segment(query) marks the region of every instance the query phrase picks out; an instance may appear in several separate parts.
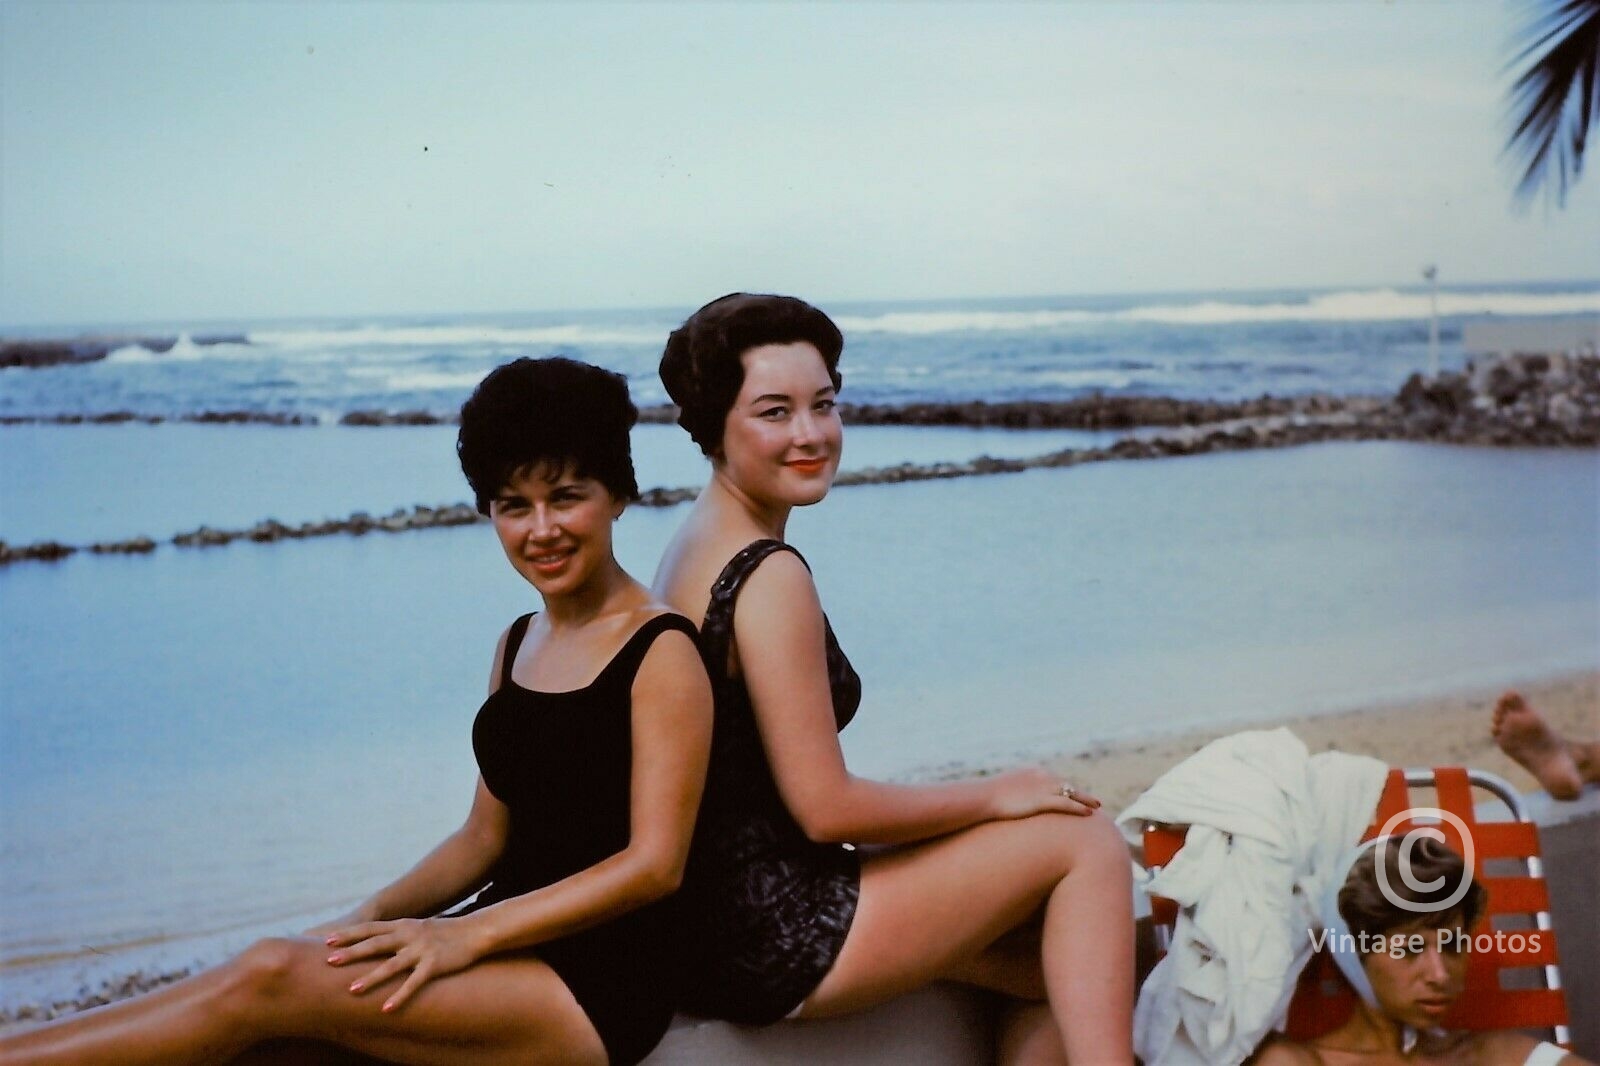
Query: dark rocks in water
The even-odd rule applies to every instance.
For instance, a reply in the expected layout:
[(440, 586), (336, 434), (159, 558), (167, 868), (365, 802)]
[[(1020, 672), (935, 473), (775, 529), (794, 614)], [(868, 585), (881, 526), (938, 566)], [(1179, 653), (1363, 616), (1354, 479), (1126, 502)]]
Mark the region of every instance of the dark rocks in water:
[(194, 531), (175, 535), (172, 539), (172, 543), (181, 547), (206, 547), (226, 545), (241, 535), (236, 532), (219, 530), (203, 525)]
[(639, 408), (639, 422), (645, 424), (675, 424), (679, 414), (679, 409), (673, 404), (659, 404)]
[(96, 345), (86, 345), (63, 341), (49, 341), (5, 340), (0, 342), (0, 368), (35, 368), (66, 364), (91, 362), (104, 358), (112, 349)]
[[(911, 463), (841, 472), (834, 483), (847, 486), (993, 475), (1093, 462), (1148, 459), (1348, 440), (1412, 440), (1483, 446), (1600, 446), (1600, 358), (1592, 356), (1509, 356), (1433, 378), (1412, 375), (1392, 399), (1319, 397), (1261, 401), (1275, 413), (1193, 424), (1181, 423), (1155, 433), (1124, 437), (1104, 447), (1062, 450), (1024, 459), (996, 459), (984, 455), (968, 462)], [(376, 518), (367, 513), (291, 526), (268, 518), (243, 531), (203, 527), (171, 538), (180, 547), (219, 546), (241, 539), (262, 543), (338, 534), (359, 535), (471, 524), (485, 520), (471, 505), (463, 503), (440, 507), (416, 506)], [(78, 548), (49, 541), (15, 548), (0, 541), (0, 562), (61, 559)], [(652, 488), (641, 494), (640, 506), (667, 507), (696, 499), (698, 487)], [(144, 537), (88, 547), (96, 553), (144, 553), (155, 550), (154, 542)], [(951, 410), (1006, 410), (1018, 405), (944, 405)], [(1201, 408), (1183, 406), (1183, 418)]]
[(1266, 396), (1244, 401), (1188, 400), (1156, 396), (1108, 396), (1097, 394), (1065, 401), (955, 402), (922, 402), (895, 405), (873, 404), (841, 404), (841, 417), (850, 425), (952, 425), (1038, 428), (1119, 429), (1140, 426), (1193, 425), (1232, 419), (1290, 413), (1294, 411), (1325, 412), (1341, 409), (1346, 399), (1325, 395), (1285, 398)]
[(267, 519), (243, 531), (243, 536), (253, 542), (262, 543), (274, 542), (292, 534), (291, 529), (278, 521), (271, 519)]
[(229, 411), (204, 411), (198, 413), (180, 416), (172, 420), (202, 424), (260, 424), (284, 426), (313, 425), (317, 424), (316, 417), (289, 412)]
[(1401, 436), (1463, 444), (1502, 446), (1600, 446), (1600, 356), (1560, 354), (1520, 354), (1494, 358), (1428, 379), (1414, 373), (1401, 389), (1393, 404)]
[(147, 554), (154, 551), (157, 546), (154, 540), (146, 536), (139, 536), (125, 540), (90, 544), (88, 549), (95, 554)]
[(0, 565), (29, 560), (44, 561), (56, 561), (64, 558), (79, 550), (75, 547), (52, 541), (43, 541), (28, 545), (12, 546), (0, 540)]
[(348, 426), (392, 426), (401, 425), (410, 426), (452, 424), (457, 420), (455, 416), (442, 416), (423, 410), (413, 410), (394, 412), (378, 410), (357, 410), (345, 413), (340, 419), (340, 424)]
[(698, 496), (699, 489), (685, 487), (675, 488), (667, 488), (655, 487), (643, 492), (636, 504), (646, 507), (667, 507), (694, 500)]
[[(1094, 396), (1063, 401), (965, 402), (917, 402), (905, 404), (841, 404), (841, 416), (850, 425), (959, 426), (991, 426), (1005, 428), (1060, 428), (1115, 429), (1139, 426), (1194, 425), (1224, 420), (1294, 412), (1328, 413), (1342, 409), (1349, 398), (1320, 394), (1296, 397), (1264, 397), (1243, 401), (1185, 400), (1167, 397)], [(458, 416), (420, 410), (390, 411), (379, 409), (360, 409), (345, 413), (339, 420), (341, 425), (374, 426), (455, 424)], [(678, 408), (670, 403), (640, 407), (638, 421), (642, 424), (671, 424), (677, 422)]]
[[(73, 338), (0, 338), (0, 368), (20, 367), (34, 368), (99, 361), (119, 348), (137, 346), (158, 354), (169, 352), (179, 341), (179, 336), (86, 335)], [(190, 341), (197, 346), (224, 344), (250, 344), (248, 336), (241, 333), (192, 334)]]
[(240, 539), (258, 543), (268, 543), (342, 534), (361, 536), (371, 532), (397, 532), (428, 528), (467, 525), (483, 520), (474, 508), (466, 503), (434, 507), (417, 505), (409, 509), (398, 509), (388, 515), (376, 518), (364, 511), (353, 513), (344, 519), (333, 519), (290, 525), (271, 518), (265, 519), (243, 530), (224, 530), (203, 526), (194, 531), (175, 536), (172, 542), (179, 547), (221, 546)]
[(287, 412), (232, 411), (207, 411), (180, 415), (140, 414), (124, 410), (85, 414), (79, 413), (48, 415), (12, 415), (0, 416), (0, 425), (46, 424), (63, 425), (95, 424), (100, 425), (135, 423), (149, 425), (158, 425), (166, 423), (230, 424), (259, 424), (283, 426), (317, 425), (317, 419), (313, 416)]

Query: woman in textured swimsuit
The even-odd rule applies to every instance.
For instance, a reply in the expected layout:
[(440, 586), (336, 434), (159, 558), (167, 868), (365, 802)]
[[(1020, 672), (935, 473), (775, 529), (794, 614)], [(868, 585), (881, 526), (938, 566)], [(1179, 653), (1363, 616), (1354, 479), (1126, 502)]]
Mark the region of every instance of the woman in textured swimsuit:
[[(735, 294), (707, 304), (670, 336), (661, 363), (662, 381), (682, 411), (679, 421), (711, 460), (710, 481), (664, 556), (654, 586), (661, 598), (701, 624), (702, 646), (716, 695), (716, 721), (706, 795), (683, 892), (696, 944), (684, 1007), (697, 1013), (761, 1025), (788, 1016), (814, 1018), (854, 1011), (940, 978), (963, 981), (1049, 1004), (1018, 1010), (1001, 1041), (1006, 1062), (1130, 1063), (1134, 960), (1129, 857), (1124, 843), (1095, 800), (1036, 768), (946, 785), (894, 785), (855, 777), (846, 767), (836, 734), (856, 711), (861, 686), (826, 622), (807, 564), (783, 539), (790, 510), (823, 500), (839, 463), (842, 432), (835, 404), (842, 336), (825, 314), (794, 298)], [(853, 845), (898, 845), (863, 855)]]
[[(1587, 1066), (1585, 1061), (1553, 1044), (1513, 1031), (1458, 1032), (1439, 1027), (1464, 991), (1471, 933), (1487, 907), (1487, 891), (1475, 880), (1453, 904), (1423, 911), (1430, 905), (1449, 904), (1466, 874), (1464, 859), (1441, 842), (1423, 836), (1406, 855), (1397, 838), (1380, 838), (1357, 850), (1335, 896), (1323, 905), (1328, 947), (1360, 1000), (1347, 1021), (1329, 1034), (1302, 1042), (1274, 1035), (1248, 1061), (1253, 1066)], [(1417, 909), (1405, 909), (1390, 898), (1392, 894)], [(1380, 886), (1379, 862), (1385, 875)]]
[[(620, 567), (612, 552), (612, 524), (637, 493), (628, 436), (636, 415), (621, 377), (570, 360), (520, 360), (491, 372), (463, 408), (458, 446), (462, 466), (516, 573), (539, 593), (545, 610), (512, 623), (495, 651), (487, 698), (474, 723), (473, 741), (481, 772), (466, 823), (401, 878), (313, 936), (262, 941), (222, 966), (140, 998), (100, 1009), (0, 1042), (0, 1062), (42, 1064), (349, 1061), (349, 1052), (396, 1063), (633, 1063), (662, 1037), (673, 1011), (682, 950), (676, 895), (689, 847), (709, 746), (713, 700), (689, 621), (662, 606)], [(431, 918), (476, 891), (477, 898), (462, 910)]]

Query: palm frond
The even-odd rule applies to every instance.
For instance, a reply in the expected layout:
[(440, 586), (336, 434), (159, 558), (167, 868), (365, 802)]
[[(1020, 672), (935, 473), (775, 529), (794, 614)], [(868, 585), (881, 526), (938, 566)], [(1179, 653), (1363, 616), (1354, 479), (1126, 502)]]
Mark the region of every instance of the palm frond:
[(1553, 180), (1557, 204), (1564, 204), (1567, 192), (1580, 175), (1587, 137), (1600, 113), (1600, 0), (1545, 0), (1535, 5), (1528, 21), (1518, 34), (1518, 51), (1509, 66), (1516, 69), (1528, 64), (1512, 85), (1509, 96), (1514, 128), (1505, 150), (1519, 159), (1523, 170), (1514, 196), (1525, 204), (1542, 189), (1548, 194)]

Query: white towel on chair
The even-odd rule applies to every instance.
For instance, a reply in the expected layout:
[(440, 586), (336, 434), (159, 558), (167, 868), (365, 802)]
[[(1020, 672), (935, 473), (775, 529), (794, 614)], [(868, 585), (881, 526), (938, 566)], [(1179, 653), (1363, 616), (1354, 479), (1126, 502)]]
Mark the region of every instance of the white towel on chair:
[(1145, 821), (1190, 826), (1183, 848), (1173, 861), (1142, 885), (1147, 892), (1174, 900), (1181, 906), (1171, 948), (1142, 986), (1135, 1013), (1135, 1051), (1148, 1066), (1238, 1064), (1250, 1055), (1270, 1030), (1282, 1027), (1298, 975), (1310, 957), (1324, 881), (1371, 821), (1389, 767), (1375, 759), (1329, 751), (1312, 756), (1293, 732), (1283, 729), (1243, 732), (1218, 739), (1165, 773), (1116, 820), (1128, 839), (1138, 844)]

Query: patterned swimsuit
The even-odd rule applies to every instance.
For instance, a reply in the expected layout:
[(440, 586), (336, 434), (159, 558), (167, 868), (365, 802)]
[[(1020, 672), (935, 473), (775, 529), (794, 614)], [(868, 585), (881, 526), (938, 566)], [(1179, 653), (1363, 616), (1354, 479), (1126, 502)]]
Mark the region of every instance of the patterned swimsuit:
[[(846, 844), (819, 844), (808, 839), (785, 807), (766, 757), (743, 678), (727, 676), (736, 598), (748, 577), (772, 552), (795, 549), (774, 539), (752, 542), (732, 558), (715, 582), (701, 632), (701, 647), (714, 686), (715, 718), (710, 768), (683, 892), (692, 949), (682, 1008), (693, 1013), (751, 1024), (768, 1024), (787, 1016), (817, 985), (838, 957), (855, 912), (860, 886), (860, 857)], [(861, 697), (860, 681), (827, 625), (826, 656), (836, 726), (841, 730), (853, 717)]]

